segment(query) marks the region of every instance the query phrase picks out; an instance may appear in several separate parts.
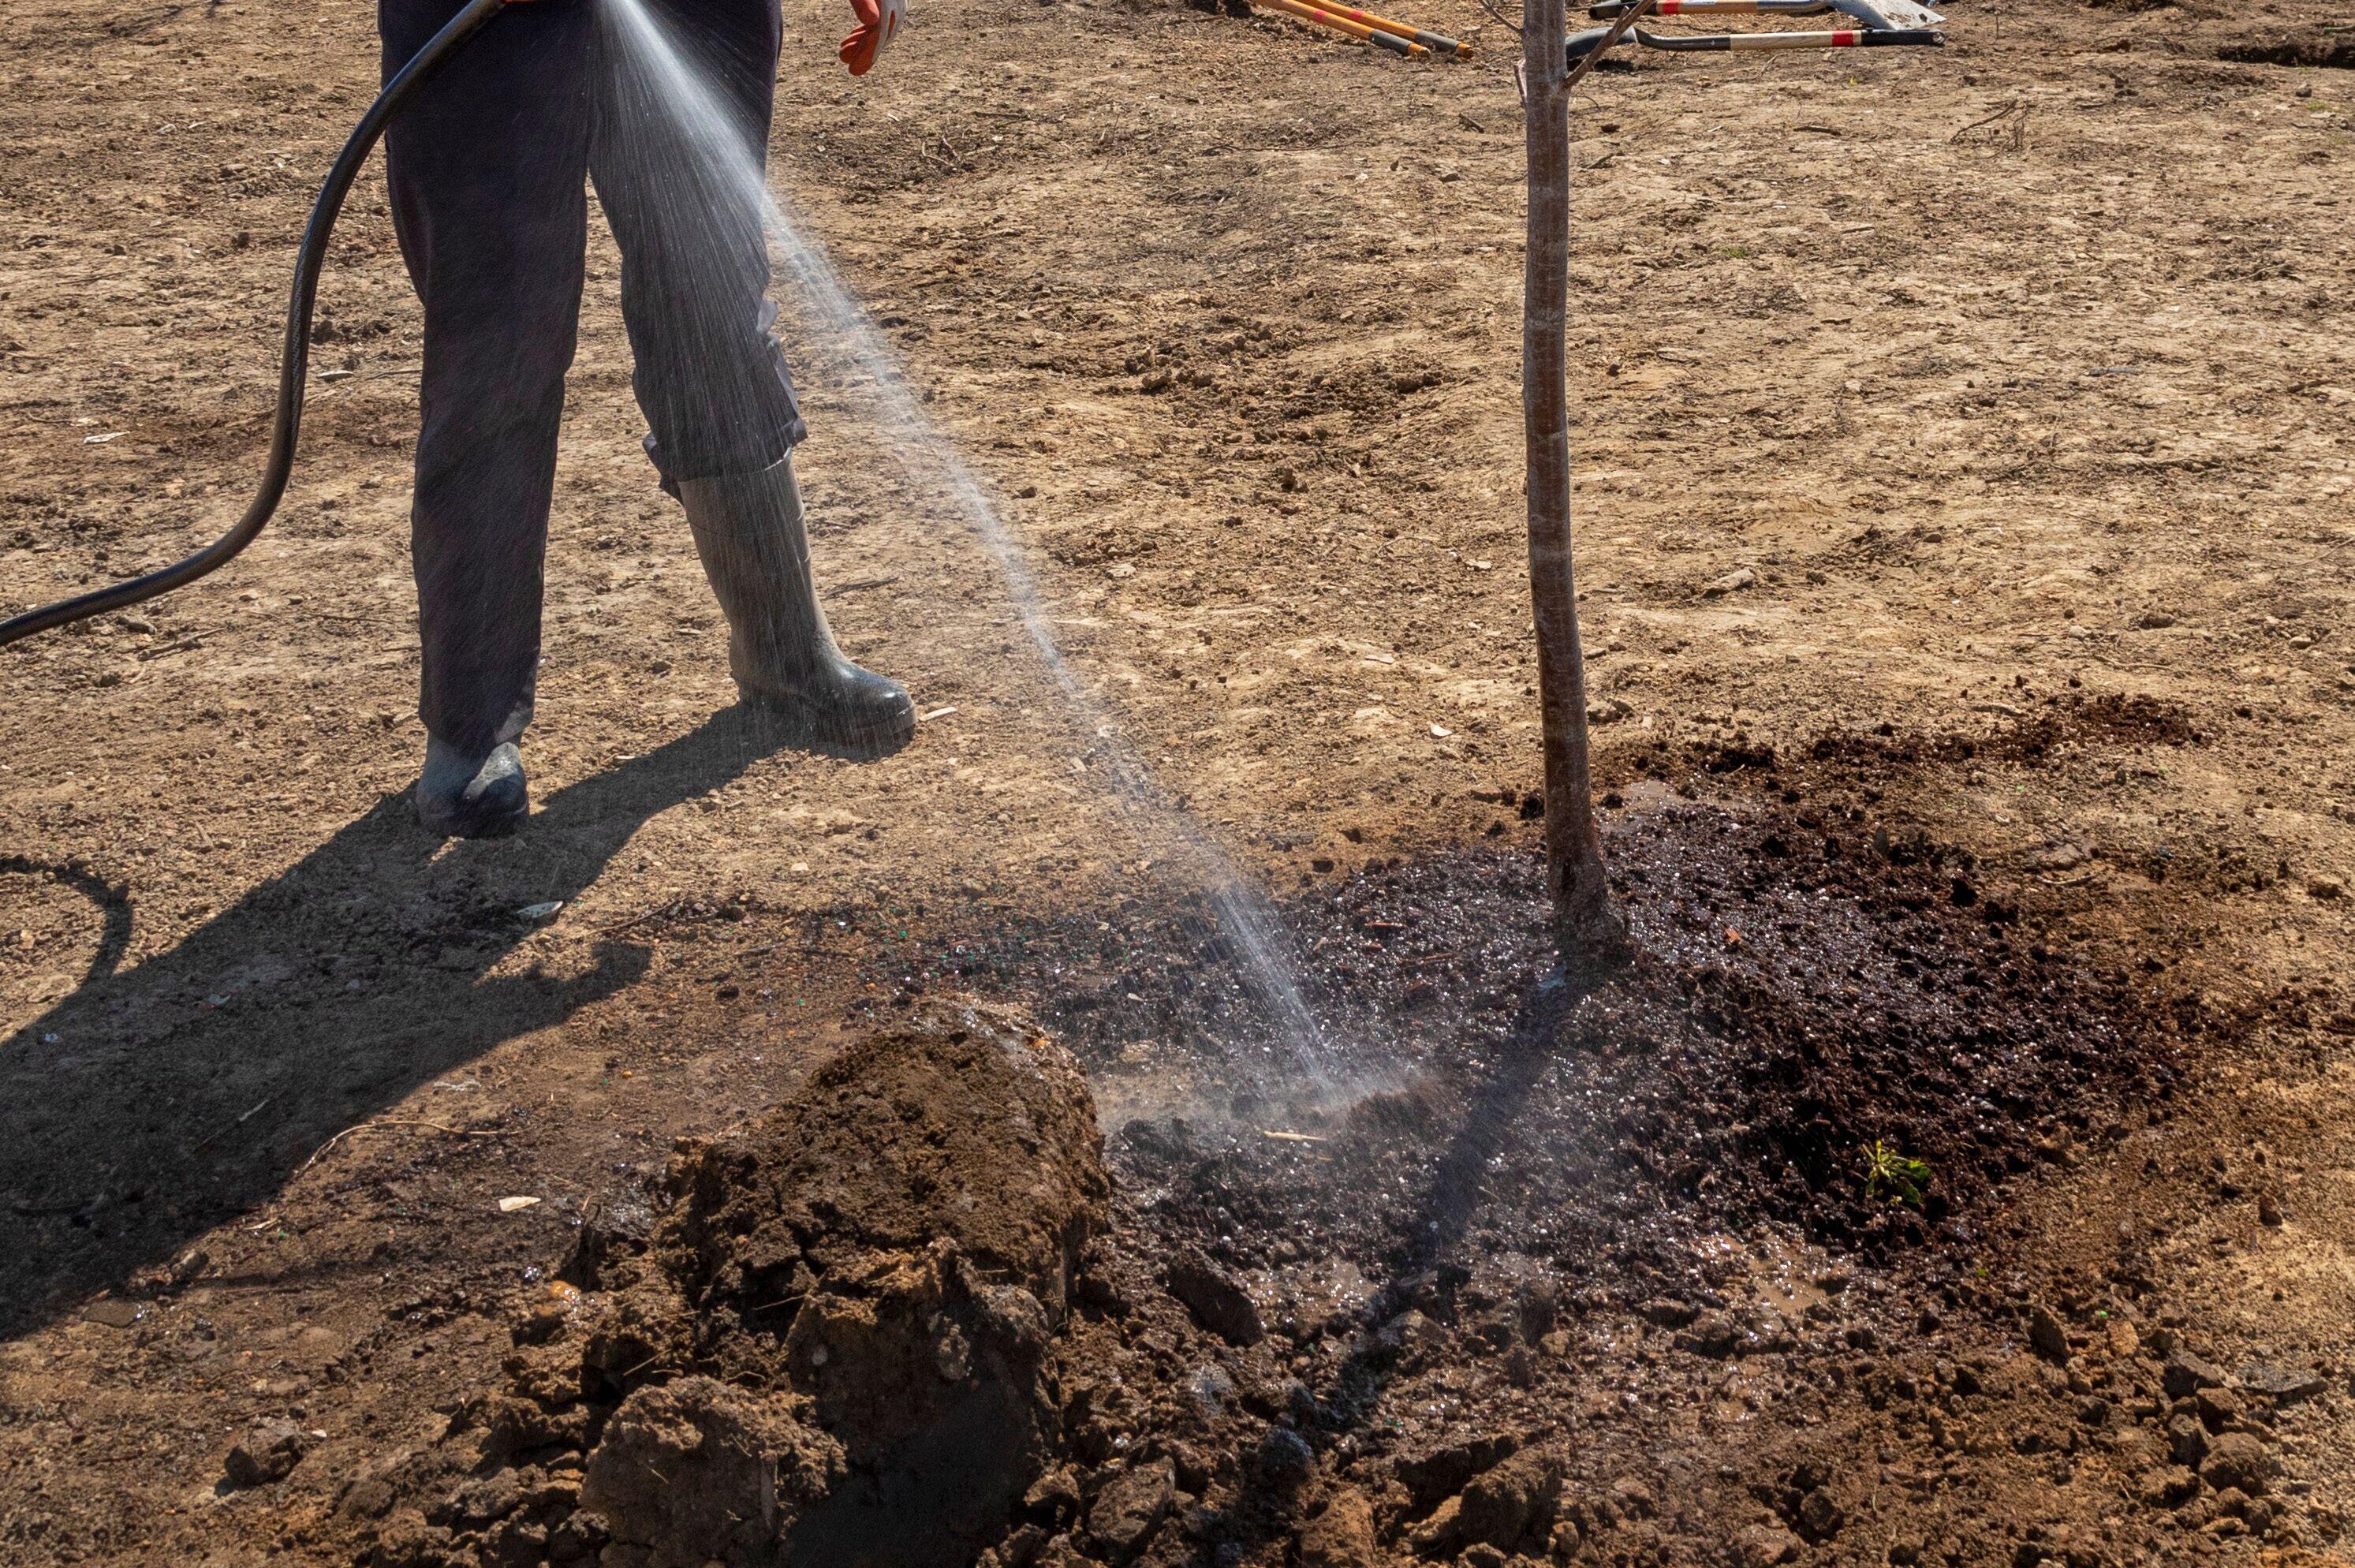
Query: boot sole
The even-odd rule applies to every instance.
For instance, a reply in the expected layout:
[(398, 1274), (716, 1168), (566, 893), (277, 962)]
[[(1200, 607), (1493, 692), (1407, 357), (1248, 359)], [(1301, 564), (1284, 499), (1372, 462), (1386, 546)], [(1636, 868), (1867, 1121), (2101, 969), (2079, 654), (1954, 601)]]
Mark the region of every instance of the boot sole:
[(430, 813), (420, 802), (417, 806), (417, 820), (423, 830), (442, 838), (483, 839), (507, 837), (517, 832), (528, 814), (528, 799), (511, 808), (484, 812), (461, 810), (446, 813)]

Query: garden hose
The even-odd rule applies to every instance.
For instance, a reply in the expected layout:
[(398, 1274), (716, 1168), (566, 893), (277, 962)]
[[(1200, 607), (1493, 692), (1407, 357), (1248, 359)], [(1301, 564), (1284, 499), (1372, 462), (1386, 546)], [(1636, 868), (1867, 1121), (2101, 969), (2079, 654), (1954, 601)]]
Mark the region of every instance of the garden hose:
[(241, 552), (261, 531), (282, 501), (294, 461), (304, 400), (310, 332), (320, 272), (346, 197), (384, 130), (449, 59), (511, 0), (471, 0), (389, 80), (352, 133), (313, 204), (296, 262), (288, 310), (271, 445), (259, 491), (234, 528), (200, 551), (153, 572), (0, 620), (0, 647), (48, 629), (117, 611), (174, 591), (217, 570)]

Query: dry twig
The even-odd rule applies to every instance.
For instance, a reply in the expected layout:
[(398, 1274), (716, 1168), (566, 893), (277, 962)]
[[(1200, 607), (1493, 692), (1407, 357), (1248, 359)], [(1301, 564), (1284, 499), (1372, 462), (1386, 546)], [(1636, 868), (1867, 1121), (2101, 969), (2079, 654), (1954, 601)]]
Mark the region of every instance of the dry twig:
[(394, 1127), (416, 1127), (429, 1129), (452, 1136), (481, 1138), (501, 1136), (498, 1130), (481, 1131), (452, 1127), (442, 1124), (421, 1120), (383, 1119), (357, 1125), (333, 1135), (307, 1157), (294, 1174), (299, 1175), (305, 1171), (338, 1142), (355, 1133), (375, 1128)]

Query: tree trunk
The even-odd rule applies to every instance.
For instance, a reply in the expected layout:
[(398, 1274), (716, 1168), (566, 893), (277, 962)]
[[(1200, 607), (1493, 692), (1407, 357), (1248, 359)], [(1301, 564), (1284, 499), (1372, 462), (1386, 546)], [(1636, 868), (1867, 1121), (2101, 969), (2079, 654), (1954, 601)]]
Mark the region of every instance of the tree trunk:
[(1558, 950), (1566, 966), (1616, 957), (1625, 947), (1625, 924), (1612, 901), (1592, 799), (1586, 696), (1572, 570), (1566, 363), (1570, 181), (1564, 0), (1524, 0), (1523, 27), (1528, 181), (1523, 369), (1529, 546), (1541, 703), (1548, 874)]

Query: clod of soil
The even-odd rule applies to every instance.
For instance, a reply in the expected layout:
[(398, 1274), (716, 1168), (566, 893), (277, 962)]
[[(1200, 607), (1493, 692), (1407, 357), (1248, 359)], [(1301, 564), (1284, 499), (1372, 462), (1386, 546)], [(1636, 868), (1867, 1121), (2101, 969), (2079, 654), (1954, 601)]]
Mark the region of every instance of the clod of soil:
[[(801, 1094), (728, 1135), (680, 1147), (666, 1179), (670, 1202), (642, 1243), (609, 1221), (584, 1228), (581, 1285), (523, 1314), (504, 1383), (463, 1409), (440, 1453), (411, 1463), (409, 1490), (446, 1493), (372, 1530), (375, 1561), (404, 1564), (539, 1559), (599, 1549), (601, 1562), (635, 1568), (701, 1568), (707, 1563), (844, 1564), (967, 1561), (996, 1535), (1059, 1448), (1058, 1407), (1042, 1368), (1067, 1313), (1082, 1250), (1103, 1225), (1108, 1189), (1092, 1098), (1075, 1062), (1014, 1011), (943, 1004), (851, 1047), (816, 1073)], [(451, 1492), (443, 1478), (464, 1468), (478, 1477)]]
[(235, 1488), (261, 1486), (284, 1478), (300, 1462), (306, 1447), (302, 1432), (289, 1423), (270, 1423), (255, 1428), (229, 1450), (224, 1463), (224, 1485)]

